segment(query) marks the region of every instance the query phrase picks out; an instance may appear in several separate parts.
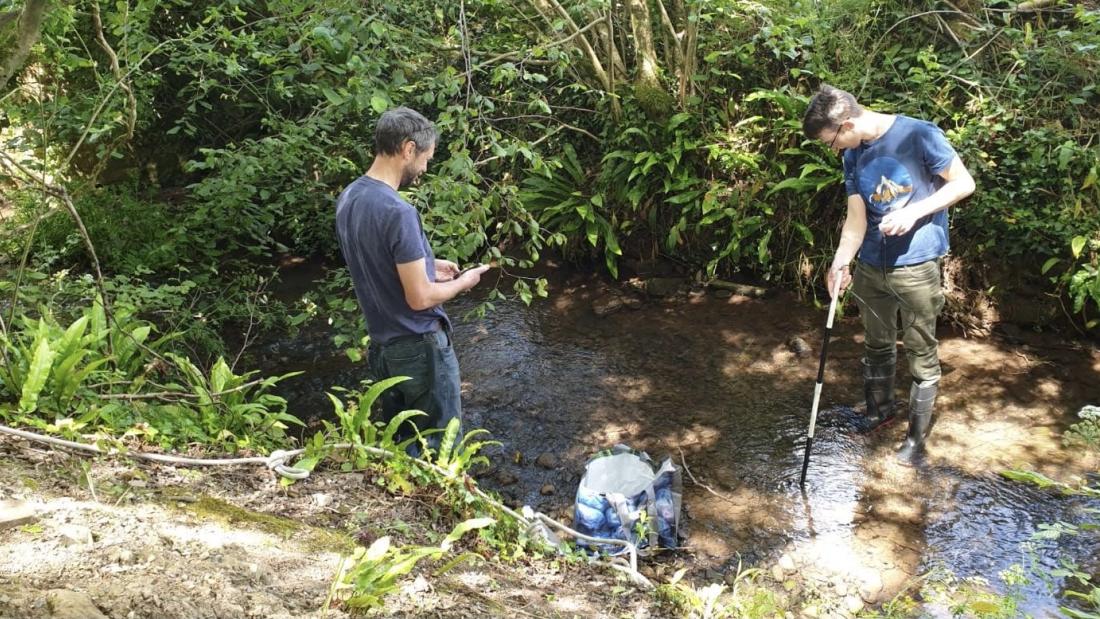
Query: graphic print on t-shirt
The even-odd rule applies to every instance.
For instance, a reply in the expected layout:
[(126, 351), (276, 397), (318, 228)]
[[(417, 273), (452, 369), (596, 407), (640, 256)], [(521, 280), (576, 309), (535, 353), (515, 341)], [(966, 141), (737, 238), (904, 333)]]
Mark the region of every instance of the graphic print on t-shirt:
[(882, 215), (905, 206), (911, 199), (913, 192), (913, 183), (911, 175), (905, 166), (895, 159), (888, 157), (878, 157), (861, 169), (859, 181), (862, 194), (868, 197), (871, 208)]

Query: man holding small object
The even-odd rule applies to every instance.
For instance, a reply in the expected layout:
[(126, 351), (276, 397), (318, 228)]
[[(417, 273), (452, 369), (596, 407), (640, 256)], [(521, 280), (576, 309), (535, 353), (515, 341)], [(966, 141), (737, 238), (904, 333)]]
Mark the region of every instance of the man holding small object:
[[(400, 106), (381, 115), (375, 131), (374, 159), (368, 171), (343, 190), (336, 203), (336, 231), (371, 338), (368, 359), (370, 376), (375, 382), (398, 375), (410, 378), (383, 392), (380, 402), (386, 422), (405, 409), (423, 410), (427, 417), (415, 417), (403, 426), (395, 440), (410, 438), (415, 430), (444, 429), (452, 419), (461, 419), (459, 366), (453, 348), (451, 323), (441, 304), (476, 286), (490, 265), (479, 265), (462, 271), (455, 262), (436, 258), (424, 232), (419, 214), (397, 191), (418, 181), (433, 155), (438, 138), (436, 127), (419, 113)], [(441, 435), (436, 433), (426, 439), (430, 448), (437, 449)], [(410, 446), (411, 455), (420, 453), (416, 444)]]
[(839, 277), (841, 292), (851, 283), (865, 327), (864, 388), (870, 425), (875, 426), (890, 420), (894, 414), (894, 387), (899, 315), (912, 383), (909, 393), (909, 424), (907, 437), (897, 457), (904, 464), (911, 465), (921, 456), (930, 427), (941, 374), (935, 324), (944, 304), (941, 276), (942, 258), (949, 249), (947, 208), (970, 195), (976, 186), (968, 170), (936, 124), (904, 116), (874, 112), (863, 108), (850, 93), (823, 84), (810, 102), (802, 123), (805, 136), (822, 141), (842, 156), (847, 197), (847, 214), (835, 255), (826, 279), (831, 293)]

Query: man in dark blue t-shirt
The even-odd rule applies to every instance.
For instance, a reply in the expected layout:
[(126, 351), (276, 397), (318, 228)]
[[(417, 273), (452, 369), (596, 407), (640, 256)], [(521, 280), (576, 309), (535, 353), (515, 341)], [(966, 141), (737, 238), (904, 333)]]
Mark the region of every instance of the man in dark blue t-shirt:
[[(851, 282), (865, 327), (864, 386), (868, 414), (877, 426), (894, 416), (894, 385), (899, 314), (903, 340), (913, 381), (909, 398), (909, 429), (898, 459), (909, 465), (923, 453), (941, 375), (935, 324), (944, 302), (941, 278), (942, 258), (949, 250), (947, 208), (974, 192), (974, 180), (940, 129), (931, 123), (900, 115), (884, 114), (864, 109), (851, 94), (824, 84), (811, 100), (802, 124), (806, 136), (826, 143), (836, 152), (842, 151), (847, 201), (847, 215), (827, 279), (830, 292), (843, 291)], [(853, 275), (849, 265), (858, 256)]]
[[(432, 156), (439, 136), (433, 124), (414, 110), (402, 107), (382, 113), (375, 130), (374, 159), (368, 171), (343, 190), (336, 203), (336, 231), (371, 338), (368, 361), (371, 378), (376, 381), (395, 376), (410, 377), (381, 395), (383, 413), (387, 421), (403, 410), (421, 410), (428, 416), (414, 418), (414, 426), (421, 431), (446, 427), (451, 419), (461, 419), (459, 366), (452, 346), (451, 323), (441, 304), (478, 284), (487, 264), (462, 272), (454, 262), (435, 258), (424, 232), (419, 214), (397, 191), (419, 180)], [(399, 441), (411, 436), (413, 428), (405, 425), (398, 436)], [(438, 446), (439, 434), (427, 438), (429, 448)], [(419, 452), (414, 443), (409, 453)]]

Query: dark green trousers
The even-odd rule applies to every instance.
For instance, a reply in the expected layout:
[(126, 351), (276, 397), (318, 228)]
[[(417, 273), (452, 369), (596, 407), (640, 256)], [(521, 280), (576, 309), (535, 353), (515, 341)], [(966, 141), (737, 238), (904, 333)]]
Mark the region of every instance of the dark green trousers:
[(853, 290), (860, 308), (865, 331), (865, 355), (869, 364), (896, 364), (896, 343), (900, 333), (907, 355), (910, 373), (916, 383), (926, 383), (938, 381), (941, 375), (936, 334), (936, 321), (944, 305), (941, 273), (942, 259), (937, 258), (919, 264), (884, 269), (857, 262), (853, 278)]

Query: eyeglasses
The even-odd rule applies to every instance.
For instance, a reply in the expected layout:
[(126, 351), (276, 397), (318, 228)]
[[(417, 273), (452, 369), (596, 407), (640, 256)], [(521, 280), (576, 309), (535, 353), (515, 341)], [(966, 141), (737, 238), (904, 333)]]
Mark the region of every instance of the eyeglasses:
[(843, 121), (837, 128), (835, 132), (832, 140), (829, 145), (829, 149), (832, 150), (839, 135), (843, 129)]

